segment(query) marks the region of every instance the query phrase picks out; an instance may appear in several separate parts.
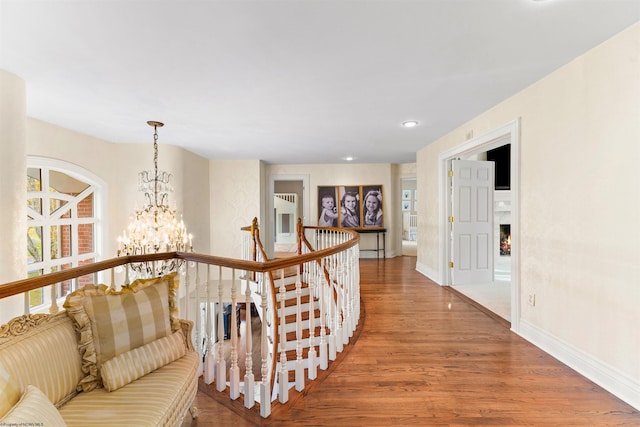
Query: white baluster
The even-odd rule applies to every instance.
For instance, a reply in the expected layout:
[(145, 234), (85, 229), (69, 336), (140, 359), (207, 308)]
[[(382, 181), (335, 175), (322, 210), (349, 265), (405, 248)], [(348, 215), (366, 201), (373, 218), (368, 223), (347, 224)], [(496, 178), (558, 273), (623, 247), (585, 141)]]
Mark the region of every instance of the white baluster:
[(190, 294), (190, 290), (189, 281), (190, 277), (189, 264), (187, 264), (185, 270), (184, 280), (185, 286), (185, 294), (184, 301), (185, 299), (184, 307), (185, 309), (183, 314), (183, 318), (188, 319), (189, 319), (189, 314)]
[(49, 312), (50, 314), (54, 314), (58, 312), (59, 308), (57, 304), (57, 284), (52, 284), (54, 285), (50, 285), (50, 295), (51, 303), (49, 308)]
[(229, 328), (231, 335), (231, 357), (230, 380), (230, 397), (233, 401), (238, 398), (240, 394), (239, 368), (238, 363), (238, 353), (237, 349), (238, 345), (237, 310), (236, 312), (237, 304), (237, 285), (235, 269), (232, 269), (231, 292), (231, 316)]
[(262, 315), (261, 338), (261, 372), (260, 395), (260, 414), (262, 418), (267, 418), (271, 412), (271, 387), (270, 378), (268, 374), (268, 337), (267, 312), (268, 304), (267, 295), (270, 284), (267, 278), (270, 277), (266, 274), (261, 274), (261, 307)]
[(204, 336), (202, 328), (202, 313), (200, 299), (200, 263), (195, 263), (195, 282), (194, 286), (195, 290), (195, 336), (196, 344), (195, 349), (199, 356), (198, 376), (202, 375), (204, 369), (203, 360), (204, 349), (203, 346), (203, 340)]
[(216, 369), (216, 390), (223, 391), (226, 389), (226, 365), (224, 355), (224, 322), (223, 315), (224, 317), (223, 295), (222, 266), (219, 267), (218, 288), (218, 334), (217, 347), (218, 353)]
[(204, 380), (206, 384), (211, 384), (215, 378), (215, 355), (213, 342), (215, 339), (215, 332), (213, 329), (213, 318), (214, 314), (212, 309), (213, 305), (211, 298), (211, 289), (212, 285), (210, 275), (210, 265), (207, 265), (206, 281), (206, 334), (207, 348), (205, 360), (204, 375)]
[(288, 373), (286, 365), (287, 360), (286, 355), (286, 335), (285, 312), (285, 308), (286, 290), (284, 280), (284, 269), (280, 269), (280, 286), (279, 290), (280, 296), (280, 337), (279, 342), (280, 360), (279, 383), (279, 400), (282, 404), (288, 401)]
[(308, 361), (308, 378), (312, 380), (316, 379), (317, 375), (316, 353), (315, 344), (315, 282), (316, 278), (315, 276), (316, 272), (315, 272), (317, 264), (315, 260), (305, 264), (305, 270), (307, 273), (307, 281), (309, 288), (309, 299), (310, 303), (309, 314), (309, 348), (307, 357)]
[(302, 284), (299, 266), (296, 266), (296, 341), (296, 356), (295, 385), (297, 391), (300, 391), (304, 389), (305, 382), (304, 375), (304, 364), (302, 356), (303, 351), (302, 346), (302, 307), (301, 309)]
[(249, 281), (249, 272), (245, 272), (245, 307), (245, 345), (246, 351), (244, 385), (244, 404), (246, 408), (250, 408), (254, 406), (255, 402), (253, 365), (252, 332), (252, 310), (251, 285)]
[(329, 259), (330, 264), (329, 273), (330, 280), (329, 289), (329, 295), (331, 318), (328, 323), (332, 326), (329, 338), (329, 359), (333, 361), (336, 359), (338, 350), (338, 345), (341, 344), (340, 331), (341, 333), (339, 306), (338, 306), (340, 295), (340, 290), (336, 283), (336, 261), (335, 256), (330, 256)]
[(320, 288), (319, 296), (320, 298), (320, 342), (319, 346), (320, 352), (320, 368), (325, 371), (328, 367), (328, 350), (326, 338), (326, 306), (327, 302), (326, 293), (326, 278), (324, 273), (325, 271), (325, 258), (322, 258), (321, 263), (320, 270), (317, 275), (317, 282)]

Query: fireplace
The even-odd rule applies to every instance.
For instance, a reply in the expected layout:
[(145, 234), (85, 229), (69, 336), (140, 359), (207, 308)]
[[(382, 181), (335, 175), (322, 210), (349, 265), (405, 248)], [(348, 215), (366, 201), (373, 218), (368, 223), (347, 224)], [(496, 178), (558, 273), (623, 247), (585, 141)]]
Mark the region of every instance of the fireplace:
[(500, 255), (510, 255), (511, 249), (511, 241), (510, 228), (510, 224), (500, 224)]

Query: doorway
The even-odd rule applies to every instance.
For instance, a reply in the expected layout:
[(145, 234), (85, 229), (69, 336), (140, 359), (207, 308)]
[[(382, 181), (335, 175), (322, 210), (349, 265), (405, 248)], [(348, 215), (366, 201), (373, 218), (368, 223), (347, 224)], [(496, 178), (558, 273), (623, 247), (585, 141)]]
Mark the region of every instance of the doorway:
[[(498, 256), (495, 263), (494, 278), (488, 291), (499, 291), (497, 284), (506, 287), (507, 295), (502, 292), (499, 297), (506, 300), (507, 307), (501, 309), (511, 324), (511, 329), (517, 332), (519, 328), (520, 306), (519, 273), (519, 218), (518, 211), (519, 189), (519, 120), (514, 120), (497, 129), (470, 140), (443, 153), (439, 157), (439, 166), (440, 186), (439, 190), (440, 210), (440, 235), (441, 285), (450, 287), (453, 283), (452, 264), (455, 254), (455, 249), (451, 239), (452, 227), (449, 221), (452, 216), (452, 209), (451, 178), (449, 173), (452, 160), (457, 159), (482, 159), (483, 153), (510, 144), (510, 169), (509, 173), (510, 183), (509, 199), (510, 213), (509, 236), (510, 242), (508, 259), (499, 255), (499, 248), (497, 244), (495, 249)], [(482, 288), (480, 283), (464, 285), (467, 289), (456, 286), (457, 290), (491, 310), (491, 298), (499, 298), (486, 291), (482, 296)], [(494, 219), (496, 214), (496, 203), (506, 203), (501, 197), (496, 196), (495, 203), (492, 203)], [(478, 300), (486, 297), (490, 299), (483, 302)], [(508, 276), (510, 281), (503, 280)], [(499, 241), (499, 237), (495, 237), (495, 241)]]
[(402, 220), (402, 256), (417, 256), (417, 182), (417, 178), (403, 178), (401, 181), (401, 198)]
[(301, 218), (304, 225), (308, 225), (309, 211), (309, 175), (270, 175), (267, 199), (267, 226), (261, 234), (265, 248), (269, 257), (273, 258), (295, 253), (297, 247), (295, 238), (297, 219)]

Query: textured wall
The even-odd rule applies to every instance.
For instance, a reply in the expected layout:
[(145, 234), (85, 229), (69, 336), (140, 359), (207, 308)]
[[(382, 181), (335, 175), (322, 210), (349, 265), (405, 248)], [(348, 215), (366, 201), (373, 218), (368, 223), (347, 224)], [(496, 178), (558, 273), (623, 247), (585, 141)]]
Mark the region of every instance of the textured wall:
[[(438, 154), (462, 143), (470, 129), (477, 136), (521, 117), (520, 191), (521, 269), (520, 274), (522, 319), (631, 378), (640, 382), (640, 341), (636, 330), (640, 322), (640, 183), (640, 61), (640, 24), (636, 24), (418, 152), (418, 180), (420, 212), (418, 262), (435, 271), (440, 271), (437, 256), (441, 242), (438, 230)], [(527, 294), (536, 294), (536, 307), (526, 305)]]
[[(25, 189), (26, 160), (25, 151), (26, 127), (26, 91), (24, 81), (10, 73), (0, 70), (0, 168), (2, 172), (0, 183), (0, 200), (2, 200), (2, 209), (0, 209), (0, 267), (0, 283), (21, 279), (25, 277), (26, 263), (25, 249), (26, 211), (27, 205)], [(2, 314), (1, 323), (5, 320), (21, 313), (23, 305), (21, 295), (2, 301), (0, 308)]]

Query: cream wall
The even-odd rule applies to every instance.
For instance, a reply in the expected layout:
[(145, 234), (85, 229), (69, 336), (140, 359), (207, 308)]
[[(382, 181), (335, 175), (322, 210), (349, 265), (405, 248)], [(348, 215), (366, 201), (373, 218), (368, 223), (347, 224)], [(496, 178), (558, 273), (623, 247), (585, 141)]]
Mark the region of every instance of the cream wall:
[[(399, 204), (393, 202), (399, 197), (397, 180), (394, 176), (394, 167), (390, 164), (303, 164), (299, 165), (266, 165), (267, 176), (282, 175), (309, 175), (309, 192), (310, 220), (304, 225), (317, 225), (318, 213), (317, 186), (360, 185), (382, 185), (383, 191), (383, 206), (384, 224), (388, 231), (387, 235), (386, 257), (393, 257), (401, 254), (399, 237), (397, 230), (400, 216), (399, 211)], [(361, 235), (361, 248), (375, 248), (375, 235)], [(375, 257), (374, 253), (362, 253), (363, 257)]]
[[(138, 182), (137, 172), (147, 169), (153, 169), (153, 140), (150, 132), (150, 143), (132, 144), (115, 144), (72, 131), (38, 120), (29, 118), (27, 130), (27, 154), (63, 160), (81, 167), (101, 178), (107, 185), (107, 195), (108, 218), (102, 225), (104, 229), (104, 248), (103, 259), (110, 258), (116, 255), (117, 247), (117, 236), (123, 232), (135, 207), (141, 208), (143, 199), (137, 190)], [(174, 192), (170, 196), (170, 202), (181, 213), (190, 233), (194, 235), (194, 249), (199, 252), (208, 253), (209, 249), (208, 200), (208, 161), (185, 150), (171, 145), (159, 144), (158, 168), (173, 173)]]
[[(25, 254), (25, 238), (27, 207), (27, 200), (25, 190), (26, 157), (25, 152), (26, 128), (26, 89), (25, 82), (16, 75), (0, 70), (0, 171), (0, 200), (2, 200), (2, 209), (0, 209), (0, 240), (0, 283), (18, 280), (24, 277), (27, 265)], [(19, 295), (0, 300), (0, 323), (4, 323), (6, 319), (22, 314), (23, 298)]]
[(250, 225), (255, 216), (262, 224), (263, 207), (263, 166), (260, 160), (209, 160), (211, 226), (210, 237), (212, 255), (236, 258), (240, 258), (242, 254), (242, 241), (241, 228)]
[[(613, 386), (632, 396), (622, 396), (636, 405), (640, 405), (640, 336), (637, 331), (640, 324), (640, 121), (640, 24), (636, 24), (419, 151), (417, 157), (420, 218), (418, 228), (418, 263), (439, 274), (438, 252), (441, 244), (438, 229), (438, 156), (445, 150), (463, 143), (469, 130), (477, 136), (520, 117), (520, 248), (521, 324), (532, 333), (599, 367), (595, 370), (615, 378)], [(525, 303), (528, 294), (536, 294), (535, 308)]]

